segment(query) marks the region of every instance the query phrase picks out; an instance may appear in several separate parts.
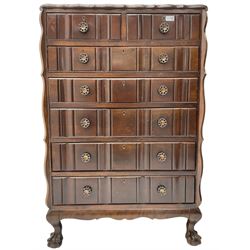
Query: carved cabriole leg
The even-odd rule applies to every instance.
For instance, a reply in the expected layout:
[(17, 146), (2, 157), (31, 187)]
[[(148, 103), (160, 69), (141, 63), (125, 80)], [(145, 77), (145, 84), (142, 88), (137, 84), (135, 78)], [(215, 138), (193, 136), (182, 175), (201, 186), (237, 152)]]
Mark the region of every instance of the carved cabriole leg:
[(63, 238), (62, 233), (62, 225), (58, 216), (52, 215), (49, 211), (47, 215), (47, 221), (54, 227), (54, 231), (55, 232), (51, 233), (50, 238), (46, 241), (48, 241), (48, 247), (55, 248), (57, 248), (61, 246)]
[(202, 216), (201, 212), (199, 208), (198, 208), (194, 210), (191, 210), (189, 216), (186, 227), (187, 227), (186, 236), (187, 241), (190, 245), (195, 246), (201, 244), (201, 238), (198, 233), (194, 229), (195, 224), (200, 220)]
[(150, 210), (145, 211), (139, 210), (132, 210), (128, 212), (127, 210), (121, 210), (117, 211), (109, 210), (96, 210), (98, 211), (81, 210), (53, 211), (49, 211), (47, 215), (47, 219), (50, 224), (54, 227), (54, 231), (48, 240), (48, 246), (52, 248), (56, 248), (61, 246), (63, 238), (62, 233), (62, 226), (60, 220), (65, 218), (90, 219), (94, 219), (106, 217), (110, 217), (116, 219), (124, 219), (122, 218), (132, 219), (140, 217), (156, 218), (161, 219), (166, 218), (179, 217), (179, 216), (188, 218), (187, 225), (186, 237), (187, 241), (190, 245), (195, 246), (201, 244), (201, 238), (198, 234), (196, 230), (194, 230), (195, 224), (201, 219), (202, 215), (200, 209), (196, 208), (197, 209), (177, 210), (168, 210), (164, 211)]

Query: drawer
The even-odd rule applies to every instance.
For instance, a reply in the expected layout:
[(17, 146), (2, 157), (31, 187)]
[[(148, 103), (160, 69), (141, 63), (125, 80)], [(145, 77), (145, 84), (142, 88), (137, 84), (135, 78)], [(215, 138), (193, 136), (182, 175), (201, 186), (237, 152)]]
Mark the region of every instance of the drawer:
[(166, 176), (158, 177), (150, 176), (132, 177), (121, 176), (117, 177), (52, 177), (52, 191), (53, 205), (73, 205), (96, 204), (121, 204), (152, 203), (172, 204), (175, 203), (194, 203), (194, 198), (195, 180), (194, 176), (182, 176), (172, 177)]
[(194, 142), (182, 143), (168, 143), (164, 142), (148, 143), (137, 143), (126, 142), (122, 143), (52, 143), (51, 149), (52, 165), (52, 171), (118, 171), (122, 170), (127, 171), (135, 171), (139, 170), (143, 171), (148, 170), (175, 171), (193, 171), (197, 168), (195, 167), (196, 151), (196, 145)]
[(59, 71), (65, 72), (74, 71), (78, 72), (81, 71), (102, 71), (107, 72), (114, 71), (199, 71), (199, 48), (195, 46), (191, 47), (157, 47), (151, 48), (119, 47), (111, 47), (113, 48), (105, 47), (54, 47), (48, 46), (48, 69), (50, 72)]
[(165, 14), (127, 14), (127, 39), (130, 40), (164, 40), (200, 40), (200, 14)]
[(121, 14), (109, 14), (101, 13), (97, 15), (91, 14), (56, 14), (47, 14), (47, 39), (57, 39), (90, 40), (121, 40)]
[(121, 40), (121, 35), (122, 25), (124, 25), (127, 31), (125, 35), (125, 39), (129, 40), (138, 40), (142, 39), (147, 40), (200, 40), (200, 21), (201, 23), (200, 14), (166, 14), (168, 13), (160, 14), (126, 14), (126, 23), (122, 24), (121, 14), (109, 14), (101, 13), (97, 15), (93, 14), (66, 14), (60, 13), (56, 14), (52, 13), (47, 13), (47, 39), (92, 40)]
[(159, 108), (153, 109), (74, 109), (66, 110), (58, 109), (53, 109), (50, 111), (51, 131), (51, 137), (70, 137), (113, 136), (149, 136), (160, 137), (183, 136), (196, 136), (196, 124), (197, 110), (194, 108)]
[(197, 102), (198, 92), (198, 79), (143, 79), (132, 79), (134, 80), (123, 78), (125, 79), (108, 79), (104, 80), (94, 79), (48, 79), (49, 93), (49, 102), (90, 102), (113, 103), (161, 102)]

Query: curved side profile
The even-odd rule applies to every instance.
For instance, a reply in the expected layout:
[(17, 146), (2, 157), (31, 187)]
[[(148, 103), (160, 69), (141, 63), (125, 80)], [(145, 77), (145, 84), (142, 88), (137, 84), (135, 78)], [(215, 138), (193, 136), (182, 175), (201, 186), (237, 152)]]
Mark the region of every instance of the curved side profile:
[(53, 228), (47, 243), (50, 248), (59, 248), (63, 240), (61, 221), (66, 218), (89, 220), (107, 217), (115, 219), (135, 219), (141, 217), (161, 219), (176, 217), (183, 217), (187, 219), (185, 240), (193, 246), (201, 244), (201, 238), (194, 227), (202, 216), (199, 207), (202, 199), (200, 187), (203, 169), (202, 148), (203, 135), (202, 130), (205, 113), (204, 85), (207, 44), (205, 32), (207, 21), (207, 7), (203, 5), (139, 5), (135, 6), (119, 5), (110, 6), (86, 5), (43, 5), (40, 18), (42, 30), (41, 45), (41, 53), (43, 68), (42, 76), (44, 82), (43, 109), (46, 151), (45, 160), (45, 171), (47, 183), (46, 203), (48, 207), (47, 220)]

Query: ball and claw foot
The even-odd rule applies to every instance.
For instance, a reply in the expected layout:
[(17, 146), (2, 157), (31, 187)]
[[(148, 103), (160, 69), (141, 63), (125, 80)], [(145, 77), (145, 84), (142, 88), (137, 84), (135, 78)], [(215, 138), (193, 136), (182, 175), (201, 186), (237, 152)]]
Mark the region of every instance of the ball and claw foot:
[(201, 238), (197, 232), (197, 230), (196, 232), (193, 228), (193, 230), (188, 230), (186, 234), (186, 238), (188, 243), (193, 246), (197, 246), (197, 245), (201, 244)]
[(50, 238), (47, 240), (48, 244), (47, 242), (48, 247), (53, 248), (57, 248), (61, 246), (62, 244), (63, 237), (62, 234), (62, 225), (59, 219), (52, 217), (54, 216), (47, 215), (47, 219), (54, 228), (54, 232), (50, 234)]
[(202, 215), (200, 210), (198, 207), (197, 209), (191, 210), (190, 211), (188, 219), (186, 226), (186, 234), (185, 236), (188, 243), (193, 246), (197, 246), (197, 245), (201, 244), (201, 238), (198, 233), (194, 228), (197, 222), (201, 219)]
[(62, 244), (63, 237), (61, 233), (59, 233), (53, 232), (52, 234), (51, 232), (50, 238), (47, 240), (48, 244), (47, 243), (48, 247), (53, 248), (57, 248), (61, 246)]

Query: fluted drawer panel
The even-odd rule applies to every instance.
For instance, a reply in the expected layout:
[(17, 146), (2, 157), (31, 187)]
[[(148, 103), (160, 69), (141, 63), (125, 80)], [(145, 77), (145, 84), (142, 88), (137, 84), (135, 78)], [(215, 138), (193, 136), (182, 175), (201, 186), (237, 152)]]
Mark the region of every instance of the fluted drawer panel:
[(194, 192), (195, 178), (192, 176), (185, 176), (171, 177), (167, 176), (155, 177), (151, 176), (139, 177), (128, 177), (121, 176), (117, 177), (102, 177), (98, 178), (94, 177), (93, 178), (89, 177), (53, 177), (52, 180), (53, 205), (70, 205), (93, 204), (124, 204), (147, 203), (166, 203), (164, 204), (172, 203), (194, 203)]
[(155, 40), (200, 40), (200, 14), (157, 14), (153, 15), (149, 14), (140, 14), (142, 15), (134, 14), (127, 14), (127, 40), (146, 40), (150, 39)]
[[(121, 40), (121, 14), (100, 14), (96, 15), (90, 14), (47, 14), (47, 39), (70, 39), (97, 40), (95, 39), (104, 40)], [(81, 31), (81, 24), (82, 26), (83, 29)], [(85, 24), (85, 29), (83, 28)]]
[(125, 40), (150, 40), (148, 39), (157, 40), (200, 40), (200, 14), (170, 14), (166, 13), (162, 14), (127, 14), (125, 19), (122, 21), (121, 14), (111, 14), (101, 13), (97, 15), (93, 14), (69, 14), (60, 13), (56, 14), (52, 13), (47, 15), (47, 27), (46, 34), (48, 39), (98, 40), (102, 41), (107, 40), (121, 40), (121, 29), (122, 25), (127, 31), (124, 35)]
[(181, 108), (183, 109), (175, 108), (174, 109), (168, 108), (154, 109), (93, 109), (60, 110), (54, 109), (50, 110), (51, 132), (52, 137), (97, 136), (155, 136), (159, 137), (180, 136), (196, 136), (196, 124), (197, 110), (194, 108)]
[(182, 171), (184, 170), (189, 171), (195, 170), (195, 161), (196, 151), (194, 142), (186, 143), (137, 143), (125, 142), (123, 143), (52, 143), (52, 170), (55, 171), (112, 171), (120, 170), (132, 171), (141, 170)]
[(106, 47), (54, 47), (48, 46), (48, 70), (51, 72), (60, 71), (58, 72), (81, 71), (102, 71), (106, 72), (113, 71), (199, 71), (199, 48), (195, 46), (191, 47), (161, 47), (147, 48), (125, 47), (114, 47), (112, 48)]
[(49, 102), (82, 102), (118, 103), (128, 103), (151, 102), (197, 102), (198, 90), (198, 79), (131, 79), (104, 79), (106, 80), (90, 79), (49, 79)]

